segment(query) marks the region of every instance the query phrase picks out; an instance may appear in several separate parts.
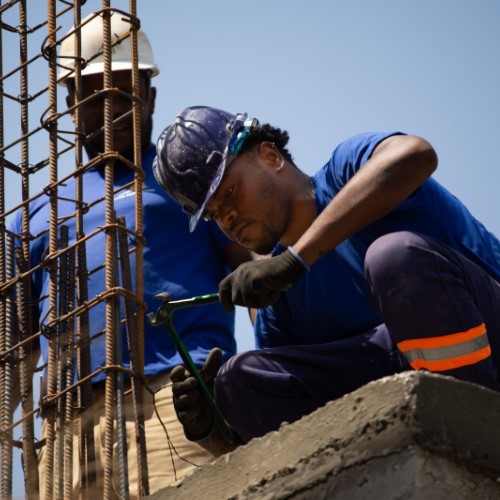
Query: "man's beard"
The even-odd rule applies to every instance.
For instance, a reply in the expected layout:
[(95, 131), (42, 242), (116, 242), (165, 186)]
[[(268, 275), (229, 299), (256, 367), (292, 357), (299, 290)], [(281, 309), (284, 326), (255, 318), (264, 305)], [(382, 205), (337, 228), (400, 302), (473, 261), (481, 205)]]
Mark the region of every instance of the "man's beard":
[[(260, 207), (256, 210), (256, 214), (260, 214), (261, 224), (261, 234), (260, 241), (251, 250), (261, 255), (267, 255), (272, 251), (282, 238), (289, 221), (290, 208), (286, 204), (269, 175), (265, 175), (262, 179), (260, 186), (261, 190), (261, 196), (259, 200)], [(274, 214), (279, 214), (279, 217), (275, 217)]]
[[(89, 159), (92, 159), (104, 152), (104, 130), (101, 133), (83, 145)], [(149, 115), (148, 118), (141, 128), (141, 156), (143, 156), (150, 147), (153, 124), (152, 115)], [(130, 139), (125, 147), (121, 147), (118, 153), (129, 161), (134, 162), (134, 146), (133, 135), (131, 134)], [(132, 132), (132, 123), (130, 129)]]
[(264, 226), (262, 232), (262, 237), (260, 242), (257, 247), (250, 249), (260, 255), (267, 255), (272, 252), (275, 247), (278, 243), (281, 235), (278, 232), (274, 231), (268, 226)]

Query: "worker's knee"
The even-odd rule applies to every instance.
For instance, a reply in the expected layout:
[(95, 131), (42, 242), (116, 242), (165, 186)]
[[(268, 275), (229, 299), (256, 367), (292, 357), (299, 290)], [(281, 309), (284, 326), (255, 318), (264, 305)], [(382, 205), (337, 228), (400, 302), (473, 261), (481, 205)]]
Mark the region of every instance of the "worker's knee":
[(253, 399), (252, 394), (256, 392), (254, 386), (259, 380), (252, 368), (255, 364), (255, 360), (259, 355), (259, 351), (250, 351), (238, 354), (229, 359), (220, 369), (215, 380), (214, 391), (215, 400), (226, 418), (231, 424), (239, 418), (238, 414), (245, 410), (247, 404), (251, 404)]
[(215, 393), (218, 400), (228, 399), (233, 401), (241, 395), (251, 383), (252, 377), (252, 367), (255, 363), (255, 358), (259, 356), (259, 351), (250, 351), (238, 354), (229, 359), (221, 368), (215, 380)]
[(409, 232), (397, 232), (387, 234), (376, 239), (370, 246), (367, 251), (365, 259), (365, 272), (372, 276), (385, 275), (395, 266), (400, 267), (402, 266), (407, 267), (409, 258), (411, 255), (412, 243), (416, 238), (420, 238), (419, 236)]
[(425, 238), (418, 234), (405, 231), (401, 231), (384, 235), (373, 242), (368, 249), (365, 259), (365, 275), (369, 284), (370, 288), (376, 288), (380, 286), (391, 287), (400, 280), (403, 275), (408, 280), (413, 275), (418, 275), (423, 266), (427, 268), (428, 259), (433, 259), (435, 255), (431, 248), (432, 243)]

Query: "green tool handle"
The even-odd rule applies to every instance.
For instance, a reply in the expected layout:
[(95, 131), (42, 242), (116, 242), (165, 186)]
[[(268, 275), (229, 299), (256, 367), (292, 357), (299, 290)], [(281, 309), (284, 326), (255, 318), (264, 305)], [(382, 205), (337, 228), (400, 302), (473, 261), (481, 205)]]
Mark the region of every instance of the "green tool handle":
[(219, 293), (213, 293), (211, 294), (201, 295), (185, 299), (173, 300), (168, 302), (168, 307), (172, 310), (180, 308), (188, 307), (218, 302), (219, 300)]
[[(196, 378), (203, 396), (206, 400), (217, 425), (223, 434), (226, 440), (230, 443), (235, 443), (235, 436), (216, 404), (196, 365), (194, 363), (187, 349), (178, 334), (173, 323), (171, 314), (165, 325), (176, 347), (190, 374)], [(202, 297), (211, 297), (205, 303), (214, 302), (213, 297), (209, 295)], [(195, 298), (196, 304), (202, 303), (199, 297)], [(193, 305), (193, 299), (186, 299), (186, 302), (192, 301), (187, 305)], [(218, 294), (214, 294), (218, 298)]]

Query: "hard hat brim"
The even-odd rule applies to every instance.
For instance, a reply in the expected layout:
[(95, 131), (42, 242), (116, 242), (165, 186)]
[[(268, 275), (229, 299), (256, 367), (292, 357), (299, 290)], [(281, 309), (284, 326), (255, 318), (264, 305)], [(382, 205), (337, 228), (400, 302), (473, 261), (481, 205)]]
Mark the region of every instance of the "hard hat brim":
[(189, 220), (189, 231), (192, 232), (194, 231), (205, 209), (207, 204), (211, 199), (219, 187), (223, 177), (225, 170), (227, 166), (235, 157), (231, 157), (228, 162), (228, 151), (226, 147), (221, 163), (216, 172), (213, 178), (208, 190), (205, 198), (203, 202), (198, 209), (195, 214), (192, 215)]
[[(104, 71), (104, 63), (93, 63), (84, 68), (81, 72), (81, 76), (103, 73)], [(156, 76), (160, 73), (159, 67), (155, 65), (145, 64), (138, 63), (138, 69), (141, 71), (148, 71), (150, 79)], [(128, 62), (118, 62), (112, 62), (111, 71), (132, 70), (132, 65)], [(65, 85), (66, 80), (70, 79), (74, 79), (74, 72), (68, 71), (59, 75), (58, 83), (61, 85)]]

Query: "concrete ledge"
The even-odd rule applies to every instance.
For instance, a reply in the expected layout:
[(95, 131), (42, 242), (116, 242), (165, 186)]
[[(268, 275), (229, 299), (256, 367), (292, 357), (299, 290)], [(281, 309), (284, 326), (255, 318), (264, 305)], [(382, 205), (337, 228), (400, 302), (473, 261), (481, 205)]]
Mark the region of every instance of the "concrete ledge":
[(331, 402), (295, 423), (282, 426), (279, 431), (270, 433), (194, 471), (182, 481), (151, 496), (155, 499), (214, 499), (343, 498), (351, 500), (400, 499), (500, 498), (500, 394), (472, 384), (425, 372), (407, 372), (373, 382), (338, 400)]

